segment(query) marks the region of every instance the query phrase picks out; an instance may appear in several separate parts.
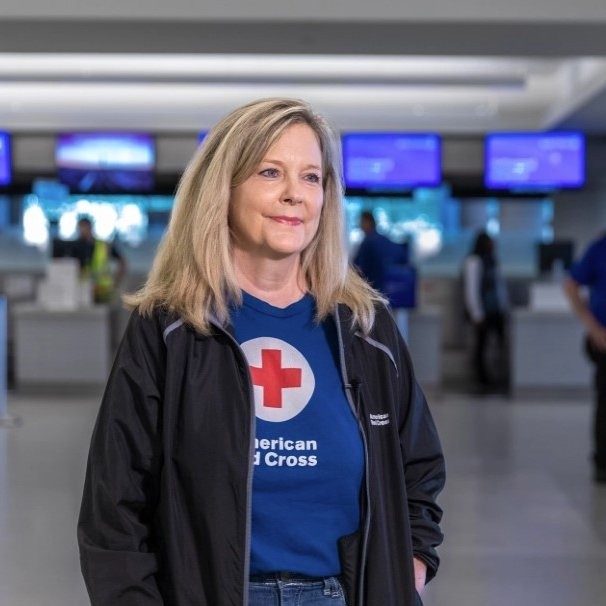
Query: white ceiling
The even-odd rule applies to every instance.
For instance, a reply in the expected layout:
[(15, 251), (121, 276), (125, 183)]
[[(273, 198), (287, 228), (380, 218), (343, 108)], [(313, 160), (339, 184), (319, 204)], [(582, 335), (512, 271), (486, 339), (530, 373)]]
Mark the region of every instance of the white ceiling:
[(285, 2), (281, 0), (205, 0), (201, 2), (193, 0), (172, 0), (168, 2), (161, 0), (121, 0), (117, 2), (99, 2), (95, 0), (52, 0), (3, 0), (0, 10), (0, 17), (15, 19), (21, 18), (50, 19), (84, 19), (137, 20), (143, 18), (162, 21), (174, 19), (201, 21), (290, 21), (294, 20), (321, 21), (360, 21), (364, 22), (399, 21), (466, 22), (470, 21), (537, 22), (591, 21), (606, 20), (606, 5), (603, 0), (510, 0), (506, 2), (488, 2), (481, 0), (413, 0), (398, 3), (393, 0), (329, 0), (307, 0), (303, 2)]
[[(575, 121), (591, 132), (606, 132), (606, 112), (595, 102), (606, 93), (606, 58), (458, 57), (208, 54), (36, 54), (0, 53), (0, 127), (20, 131), (33, 131), (79, 128), (130, 128), (160, 131), (195, 131), (208, 127), (232, 108), (257, 97), (294, 96), (308, 100), (340, 129), (383, 129), (428, 130), (446, 133), (478, 134), (491, 130), (537, 130), (555, 128)], [(589, 122), (582, 120), (584, 107), (591, 109)]]
[(135, 128), (188, 133), (206, 128), (231, 109), (258, 96), (295, 96), (309, 100), (339, 128), (423, 130), (472, 135), (497, 130), (580, 128), (595, 134), (606, 134), (606, 0), (512, 0), (502, 3), (473, 0), (372, 0), (307, 0), (303, 4), (277, 0), (170, 0), (127, 0), (106, 3), (90, 0), (2, 0), (0, 7), (0, 127), (26, 132), (78, 128)]

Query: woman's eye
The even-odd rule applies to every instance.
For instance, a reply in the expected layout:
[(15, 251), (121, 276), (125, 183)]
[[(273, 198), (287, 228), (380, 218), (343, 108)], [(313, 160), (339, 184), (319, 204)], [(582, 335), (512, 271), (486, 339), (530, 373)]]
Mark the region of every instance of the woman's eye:
[(268, 168), (261, 171), (260, 172), (261, 175), (269, 177), (274, 177), (278, 175), (278, 169), (274, 168)]
[(320, 183), (321, 178), (320, 177), (318, 174), (312, 173), (306, 176), (307, 180), (308, 180), (313, 183)]

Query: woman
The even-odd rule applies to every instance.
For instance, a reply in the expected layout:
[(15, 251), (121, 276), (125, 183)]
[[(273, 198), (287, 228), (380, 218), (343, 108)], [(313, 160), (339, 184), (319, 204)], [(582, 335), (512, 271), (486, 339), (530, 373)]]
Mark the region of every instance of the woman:
[(504, 360), (503, 352), (505, 345), (505, 316), (507, 308), (507, 296), (505, 284), (500, 274), (492, 238), (485, 232), (481, 231), (477, 234), (474, 245), (464, 264), (463, 277), (466, 314), (473, 324), (475, 335), (473, 359), (473, 369), (480, 389), (485, 389), (497, 383), (496, 369), (489, 370), (486, 353), (488, 340), (492, 332), (497, 337), (501, 354), (500, 359)]
[(424, 585), (437, 571), (441, 511), (434, 501), (444, 482), (444, 465), (438, 437), (423, 395), (414, 379), (409, 355), (380, 296), (346, 265), (337, 147), (329, 127), (301, 100), (271, 99), (252, 103), (230, 113), (210, 133), (183, 175), (169, 227), (145, 287), (129, 299), (134, 311), (113, 367), (93, 435), (79, 526), (82, 569), (93, 605), (248, 606), (270, 605), (398, 606), (415, 604)]

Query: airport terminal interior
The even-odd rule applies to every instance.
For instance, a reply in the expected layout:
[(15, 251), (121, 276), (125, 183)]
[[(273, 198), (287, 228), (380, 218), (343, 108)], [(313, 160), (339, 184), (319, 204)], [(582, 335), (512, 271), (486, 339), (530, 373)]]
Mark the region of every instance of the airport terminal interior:
[[(82, 606), (90, 603), (80, 569), (76, 531), (91, 435), (107, 379), (130, 316), (119, 298), (143, 286), (169, 222), (179, 180), (191, 157), (204, 146), (210, 129), (230, 111), (254, 99), (279, 96), (306, 100), (330, 122), (341, 144), (345, 236), (350, 262), (360, 267), (366, 213), (399, 256), (388, 263), (384, 288), (441, 437), (448, 480), (438, 502), (444, 512), (440, 570), (421, 596), (426, 606), (594, 606), (606, 600), (606, 468), (593, 468), (596, 366), (585, 353), (586, 329), (570, 296), (573, 283), (582, 300), (598, 298), (579, 268), (587, 249), (606, 234), (606, 2), (580, 0), (572, 7), (563, 0), (512, 1), (508, 6), (474, 2), (306, 2), (302, 7), (274, 2), (148, 2), (143, 15), (134, 1), (114, 7), (5, 0), (0, 8), (0, 606)], [(473, 272), (480, 233), (492, 250), (481, 280)], [(498, 307), (498, 327), (477, 321), (477, 304)], [(90, 245), (81, 243), (90, 228)]]

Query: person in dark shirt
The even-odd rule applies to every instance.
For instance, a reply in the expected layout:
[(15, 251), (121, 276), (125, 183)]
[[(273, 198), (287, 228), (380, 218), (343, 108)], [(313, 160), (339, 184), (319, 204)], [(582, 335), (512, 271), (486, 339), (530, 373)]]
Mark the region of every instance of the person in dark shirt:
[[(93, 283), (95, 302), (102, 303), (110, 301), (116, 288), (122, 280), (126, 272), (126, 263), (124, 258), (117, 249), (115, 245), (94, 238), (91, 219), (84, 217), (78, 220), (78, 238), (70, 247), (70, 256), (79, 260), (81, 272), (84, 277), (90, 277)], [(118, 267), (114, 277), (110, 264), (110, 258), (116, 259)]]
[[(595, 470), (595, 481), (606, 484), (606, 233), (589, 246), (582, 258), (571, 268), (569, 277), (565, 281), (564, 288), (574, 310), (582, 322), (587, 332), (586, 343), (586, 351), (595, 368), (594, 462)], [(589, 302), (582, 297), (581, 290), (584, 286), (589, 287)]]
[(388, 238), (376, 231), (376, 224), (373, 214), (368, 211), (361, 212), (360, 227), (365, 235), (354, 259), (354, 264), (360, 271), (366, 280), (378, 291), (385, 293), (385, 288), (388, 269), (391, 265), (399, 263), (406, 264), (404, 247), (399, 246)]

